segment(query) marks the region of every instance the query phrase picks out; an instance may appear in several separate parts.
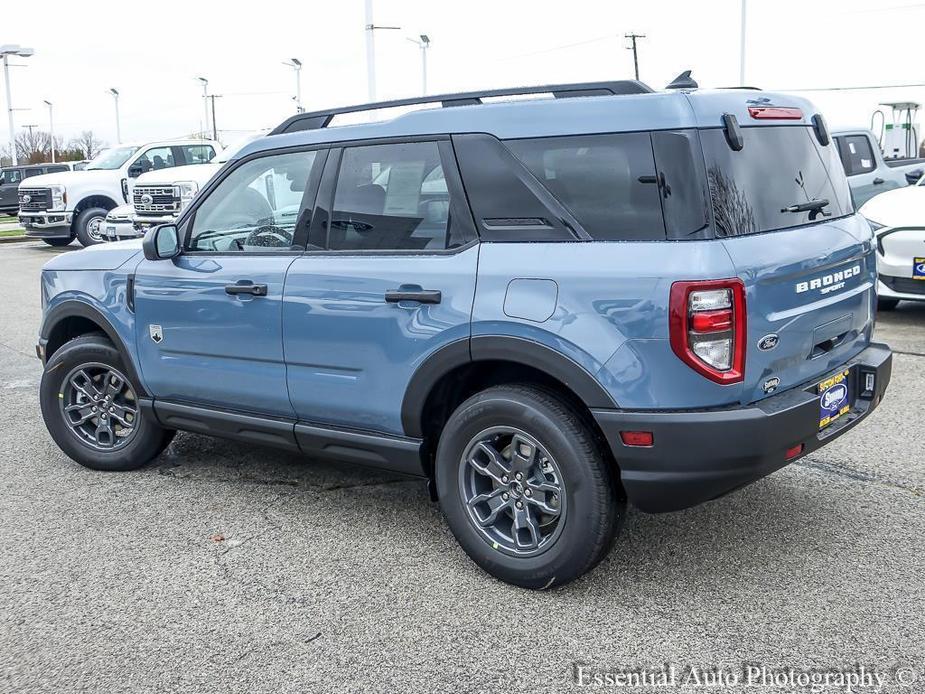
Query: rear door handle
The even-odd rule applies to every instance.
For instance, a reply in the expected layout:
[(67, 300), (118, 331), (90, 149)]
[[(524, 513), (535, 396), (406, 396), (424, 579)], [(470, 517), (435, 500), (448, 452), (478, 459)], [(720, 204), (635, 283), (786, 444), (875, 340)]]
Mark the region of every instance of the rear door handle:
[(230, 295), (238, 295), (247, 294), (255, 296), (267, 296), (268, 288), (266, 284), (255, 284), (249, 281), (240, 281), (237, 283), (225, 286), (225, 292)]
[(880, 185), (886, 182), (885, 181), (885, 180), (879, 177), (878, 177), (873, 180), (873, 184), (876, 185)]
[(442, 299), (442, 293), (438, 290), (406, 290), (399, 289), (395, 290), (388, 290), (385, 294), (385, 301), (391, 303), (396, 303), (404, 301), (414, 301), (422, 303), (439, 304)]

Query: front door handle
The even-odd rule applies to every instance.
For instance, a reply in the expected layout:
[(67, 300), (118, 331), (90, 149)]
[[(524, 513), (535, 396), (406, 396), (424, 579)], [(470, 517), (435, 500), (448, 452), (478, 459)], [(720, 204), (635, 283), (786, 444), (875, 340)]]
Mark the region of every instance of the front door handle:
[(875, 185), (880, 185), (885, 183), (885, 179), (878, 177), (874, 179), (872, 183)]
[(410, 290), (399, 289), (395, 290), (388, 290), (385, 294), (385, 301), (391, 303), (396, 303), (404, 301), (414, 301), (422, 303), (439, 304), (442, 299), (442, 293), (438, 290), (428, 290), (418, 289)]
[(240, 281), (237, 283), (225, 286), (225, 292), (230, 295), (238, 295), (247, 294), (255, 296), (267, 296), (268, 288), (266, 284), (255, 284), (249, 281)]

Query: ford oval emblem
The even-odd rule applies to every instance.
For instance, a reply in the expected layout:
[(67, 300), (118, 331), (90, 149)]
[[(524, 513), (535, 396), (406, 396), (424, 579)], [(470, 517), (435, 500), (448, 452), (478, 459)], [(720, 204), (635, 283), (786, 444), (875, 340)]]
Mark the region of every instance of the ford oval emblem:
[(140, 202), (144, 205), (151, 205), (153, 202), (153, 196), (149, 194), (144, 194), (140, 196)]
[(918, 263), (915, 267), (915, 273), (918, 275), (925, 275), (925, 262), (920, 262), (922, 263)]
[(22, 202), (26, 204), (27, 204), (32, 201), (30, 200), (32, 199), (30, 195), (26, 194), (22, 196)]
[(760, 338), (757, 344), (759, 350), (764, 351), (769, 351), (775, 348), (779, 342), (779, 336), (775, 333), (771, 333)]
[(848, 390), (847, 386), (843, 383), (839, 383), (832, 386), (822, 394), (820, 404), (822, 409), (831, 413), (837, 412), (847, 402)]

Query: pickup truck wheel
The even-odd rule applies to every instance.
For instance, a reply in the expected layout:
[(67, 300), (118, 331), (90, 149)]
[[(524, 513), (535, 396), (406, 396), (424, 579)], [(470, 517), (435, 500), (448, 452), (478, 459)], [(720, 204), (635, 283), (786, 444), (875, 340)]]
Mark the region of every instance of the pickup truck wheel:
[(47, 244), (53, 247), (63, 247), (68, 245), (72, 242), (73, 238), (46, 238), (42, 240)]
[(129, 470), (141, 467), (161, 453), (173, 437), (174, 432), (161, 428), (153, 418), (139, 407), (136, 387), (129, 379), (120, 353), (107, 338), (99, 335), (86, 335), (71, 340), (54, 353), (46, 365), (40, 385), (40, 401), (43, 418), (49, 433), (64, 453), (83, 466), (97, 470), (114, 471)]
[(81, 244), (85, 247), (102, 243), (106, 240), (103, 231), (103, 223), (108, 212), (103, 208), (88, 208), (79, 213), (75, 221), (76, 235)]
[(471, 559), (500, 580), (527, 588), (544, 589), (567, 583), (593, 568), (607, 553), (624, 514), (625, 504), (617, 490), (613, 471), (602, 454), (594, 435), (571, 407), (551, 392), (527, 386), (516, 385), (490, 388), (468, 399), (450, 416), (439, 441), (436, 459), (436, 484), (442, 509), (452, 532)]
[(891, 311), (895, 309), (899, 303), (899, 299), (883, 298), (878, 298), (878, 310), (887, 311)]

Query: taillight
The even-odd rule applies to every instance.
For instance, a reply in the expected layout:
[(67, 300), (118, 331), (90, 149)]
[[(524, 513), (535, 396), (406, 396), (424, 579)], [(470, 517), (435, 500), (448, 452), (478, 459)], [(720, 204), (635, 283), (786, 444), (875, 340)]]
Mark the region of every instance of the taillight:
[(800, 108), (792, 107), (786, 107), (765, 106), (761, 107), (749, 107), (748, 110), (750, 116), (754, 119), (789, 120), (799, 120), (803, 118), (803, 114)]
[(671, 346), (676, 355), (697, 372), (717, 383), (726, 384), (741, 382), (744, 378), (746, 335), (746, 313), (744, 283), (739, 279), (676, 282), (671, 285), (669, 315)]

